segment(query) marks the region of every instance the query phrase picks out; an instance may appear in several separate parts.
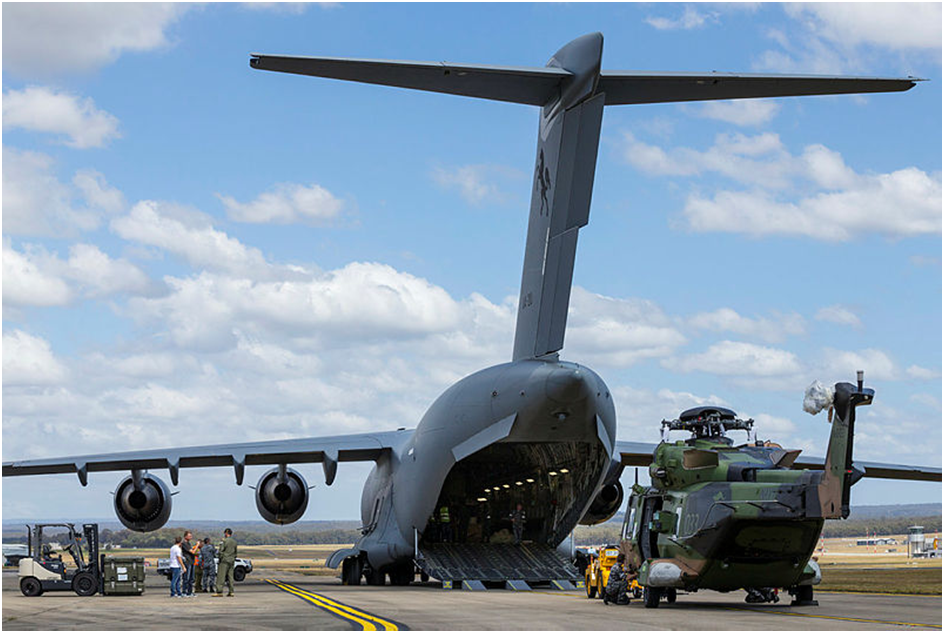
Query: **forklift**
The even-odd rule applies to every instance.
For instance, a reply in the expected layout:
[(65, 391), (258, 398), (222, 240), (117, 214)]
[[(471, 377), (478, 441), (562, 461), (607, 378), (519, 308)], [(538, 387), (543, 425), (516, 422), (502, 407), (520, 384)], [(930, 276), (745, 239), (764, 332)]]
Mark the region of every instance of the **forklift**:
[[(28, 553), (19, 563), (20, 589), (24, 596), (31, 597), (39, 596), (45, 591), (73, 591), (80, 596), (93, 596), (102, 590), (102, 572), (99, 561), (99, 524), (83, 524), (85, 551), (82, 546), (83, 536), (77, 532), (74, 524), (64, 523), (45, 524), (27, 525)], [(64, 529), (66, 542), (61, 548), (70, 554), (75, 564), (75, 569), (67, 570), (61, 554), (56, 555), (49, 544), (43, 542), (44, 530), (48, 531), (55, 528)]]

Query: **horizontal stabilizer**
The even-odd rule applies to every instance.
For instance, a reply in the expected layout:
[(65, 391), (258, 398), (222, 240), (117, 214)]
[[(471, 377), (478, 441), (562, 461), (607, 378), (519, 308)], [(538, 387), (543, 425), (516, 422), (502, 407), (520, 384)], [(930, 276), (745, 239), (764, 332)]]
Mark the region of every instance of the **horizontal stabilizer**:
[(560, 68), (529, 68), (451, 64), (443, 62), (422, 62), (349, 59), (324, 57), (304, 57), (252, 54), (250, 61), (251, 68), (399, 87), (502, 101), (542, 106), (556, 94), (562, 81), (573, 76)]
[(597, 90), (606, 94), (606, 105), (616, 105), (753, 98), (907, 91), (922, 79), (911, 78), (877, 78), (830, 76), (802, 76), (725, 73), (691, 74), (687, 73), (645, 73), (602, 71)]

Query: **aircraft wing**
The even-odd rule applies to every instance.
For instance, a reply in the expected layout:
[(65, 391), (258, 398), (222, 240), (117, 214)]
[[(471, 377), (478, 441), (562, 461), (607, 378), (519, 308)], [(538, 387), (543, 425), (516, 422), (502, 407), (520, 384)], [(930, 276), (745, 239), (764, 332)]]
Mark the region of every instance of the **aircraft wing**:
[(622, 441), (617, 440), (616, 444), (614, 457), (618, 456), (623, 466), (647, 466), (651, 463), (653, 453), (659, 444)]
[(386, 451), (399, 445), (413, 434), (404, 429), (399, 431), (244, 443), (158, 449), (56, 458), (13, 461), (2, 463), (2, 477), (47, 474), (76, 473), (82, 485), (86, 485), (89, 472), (169, 469), (172, 483), (177, 486), (180, 468), (189, 468), (229, 466), (235, 469), (237, 484), (241, 484), (246, 465), (272, 465), (302, 463), (323, 463), (328, 486), (333, 482), (338, 462), (375, 461)]
[(888, 78), (800, 75), (796, 76), (731, 73), (709, 73), (705, 74), (679, 73), (657, 73), (602, 71), (596, 91), (605, 93), (605, 105), (612, 105), (775, 97), (905, 91), (911, 89), (920, 79), (911, 77), (903, 78)]
[[(865, 477), (887, 479), (942, 482), (942, 472), (941, 468), (873, 462), (854, 461), (855, 467), (863, 470)], [(648, 466), (651, 462), (652, 455), (658, 444), (621, 441), (616, 441), (616, 453), (624, 466)], [(824, 458), (799, 456), (793, 464), (792, 469), (803, 469), (822, 470), (824, 466)]]
[[(888, 479), (942, 482), (942, 469), (940, 468), (872, 462), (864, 462), (853, 459), (853, 465), (864, 472), (865, 477)], [(799, 456), (793, 465), (793, 469), (803, 469), (822, 470), (824, 466), (824, 458)]]

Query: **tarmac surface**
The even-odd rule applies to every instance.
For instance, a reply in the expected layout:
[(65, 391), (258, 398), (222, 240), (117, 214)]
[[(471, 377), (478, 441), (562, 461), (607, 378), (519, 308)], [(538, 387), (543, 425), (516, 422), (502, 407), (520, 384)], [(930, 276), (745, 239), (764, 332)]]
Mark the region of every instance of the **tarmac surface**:
[(820, 607), (789, 607), (789, 595), (775, 605), (746, 605), (743, 592), (680, 594), (677, 603), (646, 610), (640, 600), (626, 606), (604, 606), (600, 600), (589, 600), (583, 591), (534, 590), (530, 592), (442, 590), (438, 584), (430, 583), (399, 587), (341, 586), (339, 579), (280, 572), (267, 578), (254, 574), (237, 585), (235, 597), (214, 597), (205, 593), (189, 599), (170, 599), (167, 580), (149, 576), (145, 595), (79, 597), (71, 592), (55, 592), (28, 599), (20, 593), (15, 570), (2, 573), (2, 629), (7, 630), (377, 630), (653, 630), (847, 630), (942, 629), (942, 596), (907, 596), (883, 594), (848, 594), (817, 592)]

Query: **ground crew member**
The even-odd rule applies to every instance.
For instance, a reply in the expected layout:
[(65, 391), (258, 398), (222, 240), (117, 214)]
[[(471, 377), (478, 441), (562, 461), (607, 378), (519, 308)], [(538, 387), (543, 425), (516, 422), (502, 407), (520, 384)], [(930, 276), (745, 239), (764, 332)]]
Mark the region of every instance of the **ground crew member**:
[(439, 511), (439, 517), (441, 542), (447, 543), (452, 541), (452, 532), (450, 518), (450, 514), (448, 506), (444, 504)]
[(208, 537), (204, 539), (200, 554), (201, 564), (203, 571), (203, 582), (201, 591), (205, 593), (215, 590), (217, 574), (216, 549), (211, 543), (211, 539)]
[(193, 547), (193, 551), (195, 556), (193, 565), (195, 570), (194, 573), (194, 580), (193, 591), (194, 593), (202, 591), (202, 584), (203, 568), (201, 563), (202, 555), (202, 541), (198, 539)]
[(514, 512), (508, 517), (511, 519), (514, 536), (514, 543), (520, 546), (526, 521), (526, 515), (522, 504), (518, 503)]
[(218, 577), (214, 597), (222, 596), (222, 587), (225, 579), (229, 589), (227, 596), (231, 598), (234, 594), (234, 587), (235, 583), (234, 574), (234, 569), (237, 552), (237, 544), (235, 540), (232, 536), (233, 532), (229, 527), (224, 530), (224, 537), (219, 548), (219, 558)]
[(604, 604), (614, 603), (617, 604), (629, 604), (630, 600), (627, 594), (628, 575), (624, 567), (625, 555), (620, 553), (615, 564), (611, 568), (603, 597)]

